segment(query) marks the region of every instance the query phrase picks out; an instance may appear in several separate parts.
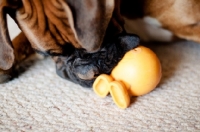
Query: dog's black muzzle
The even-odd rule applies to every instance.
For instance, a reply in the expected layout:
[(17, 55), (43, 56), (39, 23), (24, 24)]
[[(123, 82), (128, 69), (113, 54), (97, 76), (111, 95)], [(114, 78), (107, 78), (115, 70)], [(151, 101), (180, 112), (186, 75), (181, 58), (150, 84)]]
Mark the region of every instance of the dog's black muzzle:
[(60, 56), (57, 61), (56, 64), (56, 70), (58, 75), (63, 78), (71, 81), (85, 87), (91, 87), (94, 81), (98, 75), (103, 74), (110, 74), (112, 70), (122, 58), (126, 52), (138, 46), (139, 44), (139, 38), (137, 35), (129, 34), (125, 34), (125, 33), (119, 35), (113, 39), (109, 41), (103, 43), (103, 47), (97, 52), (93, 53), (88, 53), (82, 50), (74, 50), (72, 54), (68, 56)]

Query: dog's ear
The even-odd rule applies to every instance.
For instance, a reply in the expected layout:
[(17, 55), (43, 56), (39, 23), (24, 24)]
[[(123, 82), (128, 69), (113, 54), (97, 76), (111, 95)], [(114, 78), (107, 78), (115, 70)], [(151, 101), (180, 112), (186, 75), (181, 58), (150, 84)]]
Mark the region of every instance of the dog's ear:
[(76, 32), (78, 38), (81, 46), (89, 52), (93, 52), (99, 49), (103, 41), (106, 30), (110, 21), (111, 20), (115, 5), (115, 0), (79, 0), (78, 2), (74, 2), (74, 0), (67, 0), (67, 3), (72, 11), (74, 20), (74, 25)]
[(13, 49), (11, 40), (9, 36), (7, 25), (6, 15), (7, 13), (7, 8), (8, 4), (6, 0), (1, 0), (0, 3), (0, 69), (5, 70), (7, 70), (11, 68), (14, 62), (14, 51)]

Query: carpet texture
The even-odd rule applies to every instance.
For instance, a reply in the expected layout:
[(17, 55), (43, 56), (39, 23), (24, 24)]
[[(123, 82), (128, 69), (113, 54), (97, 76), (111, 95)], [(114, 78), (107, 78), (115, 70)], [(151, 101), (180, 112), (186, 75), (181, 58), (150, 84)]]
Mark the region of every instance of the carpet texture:
[[(56, 75), (55, 70), (55, 65), (50, 58), (42, 59), (33, 58), (26, 62), (25, 66), (27, 70), (17, 78), (5, 84), (0, 85), (0, 132), (13, 131), (49, 131), (82, 132), (139, 132), (146, 131), (151, 132), (159, 131), (183, 132), (187, 131), (192, 132), (200, 132), (200, 45), (189, 41), (182, 41), (168, 44), (156, 44), (148, 45), (158, 56), (160, 58), (163, 69), (163, 76), (159, 85), (155, 90), (148, 94), (140, 97), (133, 97), (129, 108), (122, 110), (117, 107), (109, 96), (103, 99), (100, 98), (95, 95), (92, 89), (86, 89), (61, 78)], [(12, 36), (18, 31), (11, 25)]]

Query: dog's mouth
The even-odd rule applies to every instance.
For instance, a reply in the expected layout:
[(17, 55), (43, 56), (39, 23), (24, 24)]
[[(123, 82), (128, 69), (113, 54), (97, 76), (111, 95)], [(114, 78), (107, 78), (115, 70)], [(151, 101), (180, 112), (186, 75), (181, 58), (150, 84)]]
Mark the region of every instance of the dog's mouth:
[(96, 77), (101, 74), (110, 74), (112, 70), (122, 58), (126, 52), (138, 46), (139, 44), (139, 38), (137, 35), (129, 34), (121, 34), (116, 37), (110, 41), (104, 43), (102, 48), (98, 51), (93, 53), (87, 53), (86, 51), (82, 50), (77, 50), (79, 49), (74, 50), (72, 54), (68, 56), (61, 56), (57, 58), (56, 65), (56, 70), (58, 75), (63, 78), (71, 81), (85, 87), (91, 87)]

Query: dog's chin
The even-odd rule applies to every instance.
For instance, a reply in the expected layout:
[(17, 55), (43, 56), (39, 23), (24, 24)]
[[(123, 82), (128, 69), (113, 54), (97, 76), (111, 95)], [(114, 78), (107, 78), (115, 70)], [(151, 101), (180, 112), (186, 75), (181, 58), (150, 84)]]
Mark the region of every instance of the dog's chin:
[(74, 51), (71, 55), (67, 56), (59, 56), (56, 62), (56, 70), (58, 75), (63, 78), (71, 81), (75, 83), (79, 84), (84, 87), (91, 87), (94, 81), (98, 75), (103, 74), (110, 74), (112, 70), (117, 64), (119, 62), (126, 52), (138, 46), (139, 44), (139, 40), (138, 36), (130, 34), (122, 34), (111, 40), (112, 41), (106, 42), (104, 43), (102, 48), (96, 52), (92, 53), (89, 53), (83, 50), (74, 50)]

